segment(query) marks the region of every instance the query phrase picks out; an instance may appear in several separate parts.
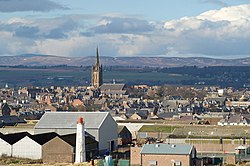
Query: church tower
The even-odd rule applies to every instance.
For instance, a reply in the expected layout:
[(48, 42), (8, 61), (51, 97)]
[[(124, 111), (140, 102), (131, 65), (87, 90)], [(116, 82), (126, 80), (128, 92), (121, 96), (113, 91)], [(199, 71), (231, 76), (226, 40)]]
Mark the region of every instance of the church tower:
[(92, 66), (92, 86), (95, 88), (99, 88), (99, 86), (101, 86), (103, 82), (102, 73), (102, 65), (99, 64), (99, 57), (98, 48), (97, 46), (96, 53), (96, 64)]

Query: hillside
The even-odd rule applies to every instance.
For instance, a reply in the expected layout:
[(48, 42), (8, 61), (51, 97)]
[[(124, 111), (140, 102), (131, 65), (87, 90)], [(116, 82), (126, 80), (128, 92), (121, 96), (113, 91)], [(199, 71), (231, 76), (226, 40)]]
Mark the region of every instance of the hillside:
[[(193, 57), (188, 58), (172, 57), (101, 57), (100, 60), (103, 66), (139, 66), (162, 67), (172, 67), (193, 66), (197, 66), (201, 67), (206, 66), (250, 66), (250, 58), (238, 59), (215, 59), (211, 58)], [(11, 56), (0, 56), (0, 66), (14, 66), (18, 65), (35, 66), (51, 66), (57, 65), (80, 66), (89, 66), (95, 62), (95, 57), (66, 57), (46, 55), (41, 55), (25, 54), (27, 55)]]

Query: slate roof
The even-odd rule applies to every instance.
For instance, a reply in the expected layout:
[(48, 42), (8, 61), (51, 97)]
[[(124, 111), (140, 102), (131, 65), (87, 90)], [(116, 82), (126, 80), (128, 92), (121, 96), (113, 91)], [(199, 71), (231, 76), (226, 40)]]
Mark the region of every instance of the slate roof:
[(247, 117), (240, 115), (232, 115), (228, 117), (226, 117), (226, 118), (221, 120), (220, 122), (235, 123), (245, 123), (250, 124), (250, 121), (249, 117)]
[(40, 128), (41, 129), (60, 128), (60, 129), (64, 128), (68, 128), (75, 129), (76, 127), (77, 121), (79, 117), (82, 117), (84, 120), (86, 129), (93, 129), (100, 128), (101, 125), (109, 113), (107, 112), (46, 112), (35, 126), (34, 128), (36, 129)]
[(53, 132), (49, 133), (47, 133), (32, 135), (27, 136), (39, 144), (42, 145), (49, 141), (57, 136), (59, 136), (59, 135)]
[(16, 116), (0, 116), (0, 126), (3, 125), (3, 126), (8, 125), (14, 125), (18, 123), (25, 123), (27, 122), (23, 120)]
[(157, 117), (165, 119), (166, 118), (173, 118), (174, 115), (178, 115), (178, 113), (174, 112), (164, 112), (157, 115), (159, 116)]
[(147, 119), (147, 115), (143, 112), (139, 111), (135, 113), (143, 119)]
[(100, 86), (100, 90), (103, 91), (119, 91), (123, 90), (123, 89), (125, 85), (126, 84), (104, 84)]
[(26, 136), (27, 136), (31, 135), (27, 132), (19, 132), (21, 133), (16, 133), (1, 135), (0, 138), (11, 145), (12, 145)]
[(193, 148), (193, 146), (188, 144), (145, 144), (142, 149), (141, 152), (141, 154), (165, 154), (182, 155), (187, 155), (191, 154), (191, 152)]
[(169, 96), (170, 100), (184, 100), (182, 96), (170, 96), (170, 98)]

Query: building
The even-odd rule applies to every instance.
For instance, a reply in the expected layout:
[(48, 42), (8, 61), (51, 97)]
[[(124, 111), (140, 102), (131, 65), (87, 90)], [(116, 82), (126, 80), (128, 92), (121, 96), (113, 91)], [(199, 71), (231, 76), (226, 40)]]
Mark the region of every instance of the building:
[(102, 84), (103, 83), (102, 70), (102, 64), (101, 66), (99, 62), (99, 58), (98, 47), (96, 50), (96, 64), (92, 66), (91, 82), (93, 87), (95, 88), (99, 88)]
[(118, 126), (118, 145), (122, 145), (120, 146), (130, 144), (132, 143), (132, 135), (131, 133), (126, 126)]
[(118, 132), (118, 128), (117, 124), (112, 117), (108, 112), (46, 112), (42, 117), (39, 122), (35, 125), (34, 130), (35, 133), (40, 133), (55, 132), (59, 134), (60, 135), (71, 134), (76, 133), (76, 128), (77, 120), (79, 117), (83, 117), (85, 123), (85, 127), (86, 131), (87, 132), (94, 137), (95, 137), (95, 139), (99, 144), (99, 150), (100, 154), (102, 154), (108, 150), (108, 151), (112, 151), (117, 148)]
[(0, 116), (0, 128), (7, 126), (14, 126), (20, 123), (26, 123), (26, 121), (22, 119), (21, 119), (17, 116)]
[[(57, 136), (49, 141), (43, 145), (42, 151), (42, 155), (43, 163), (49, 164), (60, 163), (73, 163), (75, 158), (76, 137), (76, 134), (68, 134), (70, 135)], [(87, 160), (91, 160), (91, 157), (96, 156), (98, 152), (98, 142), (94, 140), (96, 139), (95, 138), (86, 133), (85, 135), (85, 139), (86, 155)]]
[(236, 126), (249, 126), (250, 124), (250, 119), (247, 117), (242, 116), (244, 115), (229, 115), (231, 116), (226, 116), (225, 118), (220, 120), (217, 124), (221, 126), (225, 126), (229, 125)]
[(27, 132), (20, 132), (22, 133), (18, 133), (10, 134), (0, 135), (0, 156), (12, 156), (13, 151), (12, 150), (12, 145), (18, 141), (26, 136), (31, 135)]
[(45, 134), (29, 135), (28, 135), (24, 137), (12, 145), (12, 151), (13, 149), (12, 156), (15, 157), (21, 158), (38, 159), (42, 159), (42, 146), (47, 142), (57, 136), (59, 135), (55, 133), (43, 133)]
[(2, 104), (0, 110), (0, 116), (10, 116), (11, 110), (10, 106), (9, 106), (6, 102)]
[(131, 165), (146, 165), (155, 166), (159, 165), (159, 166), (163, 165), (178, 166), (191, 166), (195, 165), (194, 163), (196, 156), (196, 152), (195, 148), (191, 145), (187, 144), (164, 144), (160, 143), (162, 144), (145, 144), (141, 149), (137, 147), (135, 147), (135, 149), (131, 148)]
[(114, 84), (106, 83), (102, 85), (101, 84), (100, 89), (101, 95), (106, 97), (113, 98), (123, 98), (123, 97), (126, 93), (126, 92), (125, 88), (124, 90), (125, 84), (120, 84), (112, 83)]

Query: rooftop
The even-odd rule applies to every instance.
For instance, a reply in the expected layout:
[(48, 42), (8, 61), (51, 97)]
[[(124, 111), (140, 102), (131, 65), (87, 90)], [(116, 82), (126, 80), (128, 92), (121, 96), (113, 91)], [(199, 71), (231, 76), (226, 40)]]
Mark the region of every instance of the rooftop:
[(160, 143), (162, 144), (145, 144), (142, 149), (141, 152), (141, 154), (171, 154), (182, 155), (186, 155), (191, 154), (191, 153), (193, 146), (188, 144), (164, 144)]
[(107, 117), (109, 113), (107, 112), (46, 112), (35, 126), (35, 129), (40, 128), (46, 129), (51, 128), (76, 128), (77, 121), (79, 117), (82, 117), (84, 120), (85, 124), (85, 128), (99, 128), (103, 122), (106, 117)]

